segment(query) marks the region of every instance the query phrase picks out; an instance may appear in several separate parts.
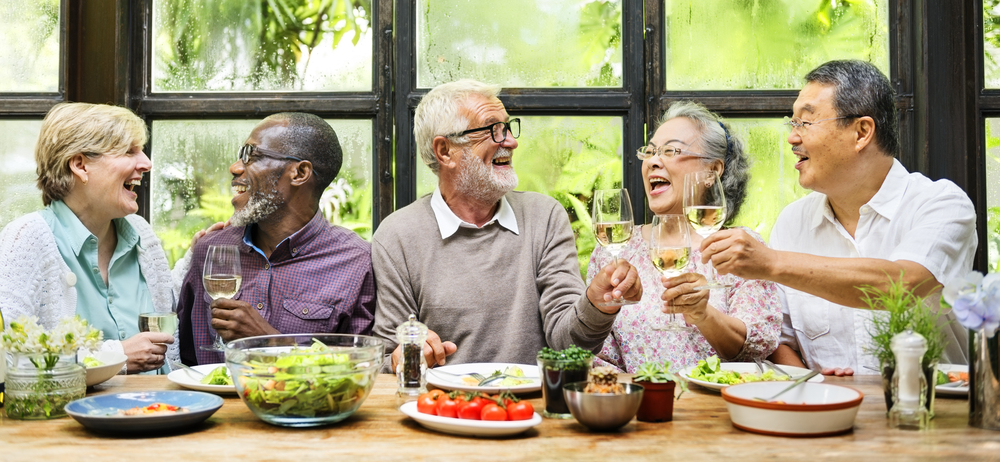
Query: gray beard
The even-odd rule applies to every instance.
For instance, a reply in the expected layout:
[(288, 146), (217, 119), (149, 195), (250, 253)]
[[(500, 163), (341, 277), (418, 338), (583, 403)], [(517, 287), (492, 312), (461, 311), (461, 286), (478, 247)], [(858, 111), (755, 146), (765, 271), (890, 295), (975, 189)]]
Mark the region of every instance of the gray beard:
[[(247, 203), (243, 208), (236, 210), (230, 219), (230, 226), (235, 226), (239, 227), (257, 223), (269, 217), (285, 204), (285, 199), (277, 192), (277, 183), (281, 173), (277, 173), (269, 178), (265, 179), (266, 184), (254, 189), (250, 194)], [(264, 190), (269, 188), (269, 192)]]
[[(475, 201), (485, 203), (494, 203), (507, 193), (515, 189), (518, 184), (518, 178), (512, 168), (509, 172), (499, 173), (493, 170), (491, 166), (474, 157), (469, 149), (465, 149), (460, 161), (461, 169), (456, 179), (456, 188), (459, 193)], [(493, 158), (511, 155), (506, 148), (500, 148)]]

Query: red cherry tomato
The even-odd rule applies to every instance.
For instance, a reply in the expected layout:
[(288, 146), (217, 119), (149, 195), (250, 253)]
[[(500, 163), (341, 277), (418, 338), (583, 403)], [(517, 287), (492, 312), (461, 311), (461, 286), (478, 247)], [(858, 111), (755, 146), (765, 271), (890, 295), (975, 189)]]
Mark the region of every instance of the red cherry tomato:
[(421, 413), (433, 415), (437, 415), (436, 408), (437, 404), (436, 400), (432, 397), (431, 393), (426, 393), (419, 396), (417, 400), (417, 410)]
[(507, 421), (507, 413), (505, 410), (495, 403), (488, 403), (483, 408), (481, 414), (481, 420), (488, 421)]
[(454, 400), (446, 396), (443, 396), (437, 401), (436, 410), (438, 416), (456, 418), (458, 409), (458, 403)]
[(534, 411), (532, 404), (527, 401), (520, 401), (516, 403), (513, 403), (507, 407), (508, 418), (512, 421), (521, 420), (528, 420), (533, 417)]
[(481, 411), (485, 404), (483, 400), (477, 397), (470, 401), (464, 402), (459, 404), (458, 415), (459, 419), (477, 420), (481, 420)]
[(435, 401), (441, 397), (439, 396), (442, 396), (446, 394), (445, 392), (439, 389), (435, 389), (427, 392), (426, 395), (430, 395)]

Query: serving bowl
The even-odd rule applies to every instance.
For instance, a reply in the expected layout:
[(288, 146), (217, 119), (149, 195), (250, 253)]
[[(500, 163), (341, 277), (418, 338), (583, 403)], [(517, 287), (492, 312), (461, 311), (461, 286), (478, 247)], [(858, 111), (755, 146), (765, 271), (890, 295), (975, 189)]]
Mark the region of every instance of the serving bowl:
[(370, 336), (337, 334), (289, 334), (251, 337), (234, 341), (226, 345), (226, 361), (241, 399), (256, 416), (268, 423), (281, 426), (304, 427), (330, 424), (346, 419), (360, 407), (372, 389), (381, 366), (384, 345), (382, 340)]
[(781, 395), (777, 400), (769, 402), (758, 401), (756, 397), (769, 398), (788, 386), (789, 382), (754, 382), (729, 386), (720, 392), (725, 401), (734, 427), (755, 433), (784, 436), (828, 436), (852, 431), (855, 418), (864, 396), (860, 391), (848, 387), (824, 383), (805, 382)]
[(587, 393), (583, 391), (586, 386), (587, 382), (575, 382), (563, 386), (563, 394), (568, 407), (572, 415), (577, 421), (591, 430), (600, 431), (610, 431), (615, 430), (625, 425), (635, 417), (643, 396), (643, 389), (641, 385), (622, 383), (626, 390), (624, 394)]
[(102, 366), (90, 367), (86, 367), (86, 386), (89, 387), (102, 383), (112, 378), (120, 371), (127, 360), (127, 356), (121, 352), (109, 351), (99, 351), (90, 355), (104, 364)]

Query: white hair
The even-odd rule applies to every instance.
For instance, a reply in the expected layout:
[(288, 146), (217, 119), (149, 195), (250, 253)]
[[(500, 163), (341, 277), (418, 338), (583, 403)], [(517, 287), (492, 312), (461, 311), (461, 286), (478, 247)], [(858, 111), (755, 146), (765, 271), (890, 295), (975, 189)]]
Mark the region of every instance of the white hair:
[[(446, 136), (463, 131), (468, 128), (469, 120), (461, 113), (467, 99), (473, 95), (478, 95), (489, 99), (496, 98), (501, 90), (501, 86), (485, 84), (471, 79), (464, 79), (453, 82), (442, 84), (434, 88), (423, 97), (415, 110), (413, 132), (418, 152), (424, 163), (437, 175), (439, 171), (439, 165), (433, 151), (433, 139), (438, 136)], [(456, 140), (460, 142), (466, 141), (463, 137)]]

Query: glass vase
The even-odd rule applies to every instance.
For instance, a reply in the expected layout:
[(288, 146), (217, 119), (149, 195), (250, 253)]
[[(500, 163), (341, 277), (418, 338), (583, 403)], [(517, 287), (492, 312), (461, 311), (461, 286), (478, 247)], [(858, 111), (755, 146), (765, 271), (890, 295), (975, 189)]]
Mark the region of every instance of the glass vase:
[(67, 416), (64, 409), (69, 402), (84, 397), (86, 392), (86, 372), (83, 366), (77, 363), (76, 353), (64, 354), (35, 354), (7, 352), (6, 357), (7, 366), (5, 411), (8, 418), (23, 420), (41, 420)]
[(987, 336), (983, 329), (972, 331), (970, 337), (969, 392), (969, 424), (976, 427), (993, 430), (1000, 430), (1000, 369), (1000, 335), (995, 335), (991, 338)]

